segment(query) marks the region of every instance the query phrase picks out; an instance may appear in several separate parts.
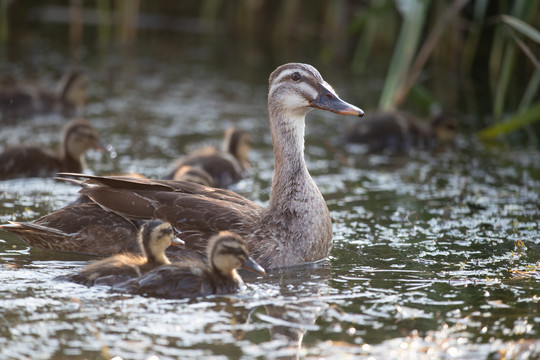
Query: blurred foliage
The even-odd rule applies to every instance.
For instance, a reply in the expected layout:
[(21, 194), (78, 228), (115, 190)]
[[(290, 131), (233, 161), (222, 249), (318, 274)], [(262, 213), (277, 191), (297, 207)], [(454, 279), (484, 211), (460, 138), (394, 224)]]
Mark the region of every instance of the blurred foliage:
[[(226, 1), (222, 0), (181, 1), (173, 0), (152, 1), (146, 0), (70, 0), (68, 10), (65, 1), (0, 0), (0, 41), (7, 46), (1, 55), (10, 60), (17, 59), (17, 49), (25, 31), (38, 31), (62, 18), (70, 25), (71, 57), (82, 62), (83, 47), (103, 51), (122, 45), (136, 48), (154, 34), (180, 34), (205, 48), (205, 61), (242, 67), (263, 67), (269, 69), (283, 62), (294, 61), (310, 62), (327, 72), (334, 67), (359, 79), (370, 77), (384, 78), (377, 88), (368, 90), (380, 92), (378, 108), (387, 109), (406, 107), (425, 114), (434, 108), (466, 114), (478, 121), (471, 128), (480, 129), (518, 118), (539, 101), (540, 72), (538, 56), (540, 47), (540, 2), (534, 0), (498, 1), (478, 0), (474, 1), (462, 0), (429, 1), (425, 0), (249, 0)], [(534, 126), (535, 117), (525, 122), (519, 121), (512, 127), (498, 127), (483, 133), (485, 138), (496, 137), (514, 129)], [(93, 32), (90, 42), (83, 34)], [(530, 137), (535, 131), (526, 131)]]

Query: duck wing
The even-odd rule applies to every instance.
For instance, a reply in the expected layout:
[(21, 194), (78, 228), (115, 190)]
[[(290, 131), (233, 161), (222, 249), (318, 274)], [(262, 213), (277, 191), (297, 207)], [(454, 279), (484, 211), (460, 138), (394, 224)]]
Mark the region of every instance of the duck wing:
[(189, 298), (214, 294), (216, 290), (210, 275), (200, 266), (188, 263), (184, 264), (175, 263), (177, 264), (164, 265), (157, 268), (140, 277), (117, 285), (113, 287), (114, 290), (136, 294), (144, 294), (149, 296), (165, 298)]
[(104, 177), (75, 174), (60, 174), (82, 177), (87, 180), (79, 182), (82, 187), (81, 192), (103, 208), (129, 220), (159, 219), (171, 223), (188, 248), (195, 249), (203, 249), (206, 244), (206, 240), (212, 235), (222, 230), (229, 230), (237, 232), (242, 236), (247, 235), (254, 224), (260, 217), (263, 207), (233, 192), (183, 181), (136, 179), (124, 177)]
[(11, 222), (5, 225), (0, 225), (1, 229), (14, 233), (22, 240), (31, 246), (47, 249), (82, 253), (94, 255), (106, 255), (127, 252), (140, 253), (137, 241), (138, 225), (114, 213), (107, 211), (92, 202), (84, 204), (70, 205), (46, 215), (32, 222)]

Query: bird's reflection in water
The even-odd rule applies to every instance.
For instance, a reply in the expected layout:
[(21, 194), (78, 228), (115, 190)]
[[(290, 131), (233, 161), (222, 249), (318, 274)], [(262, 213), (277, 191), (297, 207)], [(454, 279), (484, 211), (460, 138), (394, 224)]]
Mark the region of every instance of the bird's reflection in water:
[(303, 336), (307, 331), (319, 329), (315, 323), (320, 314), (329, 306), (319, 297), (325, 294), (331, 275), (331, 267), (328, 261), (269, 271), (266, 277), (254, 283), (258, 286), (264, 287), (263, 291), (272, 295), (275, 291), (275, 296), (269, 296), (262, 299), (262, 305), (256, 307), (251, 311), (249, 321), (254, 324), (258, 323), (269, 324), (270, 338), (273, 348), (268, 356), (275, 359), (299, 359), (301, 354)]

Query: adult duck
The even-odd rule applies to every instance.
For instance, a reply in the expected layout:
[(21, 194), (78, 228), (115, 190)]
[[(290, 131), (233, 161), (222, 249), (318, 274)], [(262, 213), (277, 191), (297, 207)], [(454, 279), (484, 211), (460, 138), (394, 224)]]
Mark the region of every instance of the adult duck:
[(54, 176), (56, 173), (64, 171), (74, 171), (79, 172), (85, 169), (84, 155), (89, 149), (93, 148), (101, 150), (106, 150), (105, 146), (99, 141), (99, 135), (96, 129), (91, 126), (85, 119), (77, 119), (69, 122), (65, 125), (63, 130), (61, 150), (58, 154), (51, 151), (34, 146), (30, 146), (20, 145), (9, 148), (0, 154), (0, 180), (25, 177), (43, 177)]
[(183, 244), (183, 241), (174, 237), (173, 229), (169, 223), (164, 223), (158, 220), (151, 220), (142, 225), (137, 238), (137, 242), (140, 250), (140, 254), (126, 253), (115, 255), (108, 258), (93, 262), (77, 273), (56, 278), (58, 280), (65, 280), (74, 282), (88, 286), (99, 285), (111, 285), (125, 281), (142, 275), (153, 269), (163, 265), (171, 264), (165, 253), (165, 249), (173, 244)]
[(222, 231), (210, 239), (208, 243), (206, 260), (189, 260), (160, 266), (142, 276), (114, 286), (114, 290), (163, 298), (190, 298), (203, 296), (228, 294), (238, 292), (245, 287), (244, 282), (237, 272), (237, 269), (241, 268), (265, 275), (265, 270), (250, 257), (244, 240), (237, 234), (227, 231)]
[[(304, 131), (306, 114), (314, 108), (330, 111), (340, 114), (362, 116), (362, 110), (341, 100), (315, 68), (307, 64), (292, 63), (279, 66), (270, 76), (268, 102), (270, 126), (275, 158), (275, 167), (268, 207), (264, 207), (230, 191), (207, 187), (192, 183), (161, 180), (130, 179), (123, 177), (88, 177), (83, 183), (81, 192), (105, 209), (128, 220), (160, 219), (171, 223), (189, 248), (203, 252), (208, 239), (214, 234), (222, 230), (234, 231), (244, 238), (254, 259), (266, 269), (320, 260), (327, 256), (332, 245), (332, 227), (329, 212), (323, 197), (309, 173), (304, 158)], [(85, 233), (87, 240), (79, 242), (79, 252), (85, 245), (91, 254), (95, 248), (93, 236), (90, 231)], [(71, 245), (56, 242), (56, 250), (68, 249)], [(55, 227), (50, 221), (48, 227)], [(172, 258), (174, 253), (168, 252)]]
[(389, 112), (376, 112), (372, 113), (360, 122), (356, 122), (347, 129), (347, 133), (344, 137), (344, 142), (362, 144), (366, 145), (369, 152), (384, 152), (395, 153), (405, 151), (411, 148), (419, 148), (428, 149), (454, 141), (457, 131), (458, 124), (455, 117), (443, 113), (432, 117), (427, 121), (423, 121), (408, 112), (402, 111), (393, 111)]
[(8, 84), (0, 84), (0, 120), (11, 121), (27, 117), (38, 114), (59, 113), (68, 116), (82, 116), (86, 102), (86, 88), (88, 80), (86, 76), (81, 71), (75, 70), (69, 70), (62, 77), (59, 82), (55, 91), (41, 87), (18, 83)]
[(246, 172), (250, 165), (249, 158), (249, 152), (251, 148), (251, 135), (246, 131), (232, 127), (226, 131), (221, 150), (211, 146), (203, 148), (177, 160), (172, 171), (163, 179), (183, 180), (182, 177), (185, 176), (186, 166), (197, 167), (203, 170), (211, 176), (213, 185), (220, 188), (225, 188), (238, 181), (246, 176)]

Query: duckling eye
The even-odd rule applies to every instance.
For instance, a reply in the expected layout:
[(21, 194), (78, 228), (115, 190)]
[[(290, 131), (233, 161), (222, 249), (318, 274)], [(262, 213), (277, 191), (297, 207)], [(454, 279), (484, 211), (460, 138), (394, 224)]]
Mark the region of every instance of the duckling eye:
[(296, 82), (300, 80), (301, 80), (302, 76), (297, 72), (295, 72), (291, 75), (291, 79)]

